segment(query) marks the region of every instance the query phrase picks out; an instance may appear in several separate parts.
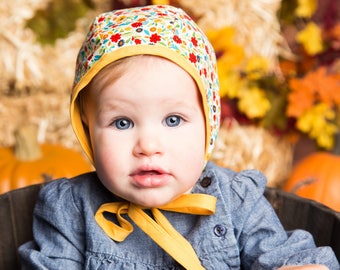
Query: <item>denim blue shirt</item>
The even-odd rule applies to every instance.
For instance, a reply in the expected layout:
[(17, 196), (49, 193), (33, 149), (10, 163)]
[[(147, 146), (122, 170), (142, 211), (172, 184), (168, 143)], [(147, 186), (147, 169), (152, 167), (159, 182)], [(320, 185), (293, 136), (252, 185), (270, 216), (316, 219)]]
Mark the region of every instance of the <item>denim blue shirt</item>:
[[(217, 197), (216, 213), (211, 216), (200, 216), (162, 211), (173, 226), (191, 243), (205, 269), (274, 269), (283, 265), (320, 264), (326, 265), (332, 270), (340, 269), (339, 264), (331, 248), (327, 247), (316, 248), (312, 236), (307, 232), (300, 230), (285, 232), (272, 207), (263, 196), (266, 180), (261, 173), (251, 170), (238, 173), (218, 167), (209, 162), (192, 192), (209, 194)], [(34, 220), (33, 225), (34, 241), (26, 243), (19, 248), (23, 269), (107, 269), (123, 270), (136, 269), (183, 269), (174, 260), (136, 226), (132, 232), (124, 242), (115, 242), (106, 235), (94, 220), (94, 215), (101, 204), (121, 200), (103, 187), (95, 172), (76, 177), (72, 180), (62, 179), (51, 182), (41, 190), (34, 212)], [(113, 214), (110, 218), (115, 221)]]

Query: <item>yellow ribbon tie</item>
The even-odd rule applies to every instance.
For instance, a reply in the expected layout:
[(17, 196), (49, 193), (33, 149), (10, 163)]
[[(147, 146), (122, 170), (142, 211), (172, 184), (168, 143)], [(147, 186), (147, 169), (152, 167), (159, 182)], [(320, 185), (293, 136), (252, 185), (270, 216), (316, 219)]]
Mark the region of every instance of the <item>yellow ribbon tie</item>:
[[(194, 250), (191, 245), (169, 222), (159, 209), (163, 210), (189, 214), (206, 215), (210, 215), (215, 213), (216, 201), (216, 197), (204, 194), (185, 194), (169, 203), (158, 208), (151, 208), (154, 219), (147, 215), (140, 206), (129, 202), (108, 203), (101, 205), (95, 215), (95, 220), (108, 236), (114, 240), (120, 242), (124, 241), (129, 234), (133, 231), (133, 227), (131, 223), (122, 217), (122, 214), (127, 214), (134, 222), (141, 229), (163, 249), (186, 269), (193, 269), (198, 270), (203, 268)], [(104, 212), (108, 212), (116, 214), (119, 225), (107, 220), (104, 216)]]

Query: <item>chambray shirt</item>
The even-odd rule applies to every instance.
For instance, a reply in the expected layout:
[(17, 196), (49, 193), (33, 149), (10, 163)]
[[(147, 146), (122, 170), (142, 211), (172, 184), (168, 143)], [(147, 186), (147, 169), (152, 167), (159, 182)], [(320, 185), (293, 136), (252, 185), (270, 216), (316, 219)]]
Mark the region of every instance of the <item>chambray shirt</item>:
[[(263, 195), (266, 183), (264, 176), (259, 172), (251, 170), (238, 173), (218, 167), (209, 162), (192, 192), (209, 194), (217, 197), (216, 214), (209, 216), (201, 216), (162, 211), (171, 223), (193, 246), (203, 266), (207, 269), (275, 269), (283, 265), (320, 264), (326, 265), (332, 270), (340, 269), (339, 264), (331, 248), (327, 247), (316, 248), (312, 236), (307, 232), (300, 230), (285, 232), (273, 209)], [(76, 177), (70, 180), (62, 179), (51, 182), (42, 189), (35, 207), (33, 227), (34, 241), (26, 243), (19, 248), (23, 269), (106, 269), (124, 270), (135, 269), (183, 269), (176, 262), (143, 232), (136, 226), (124, 242), (115, 242), (106, 235), (94, 220), (94, 215), (101, 204), (121, 200), (107, 190), (100, 182), (95, 172)]]

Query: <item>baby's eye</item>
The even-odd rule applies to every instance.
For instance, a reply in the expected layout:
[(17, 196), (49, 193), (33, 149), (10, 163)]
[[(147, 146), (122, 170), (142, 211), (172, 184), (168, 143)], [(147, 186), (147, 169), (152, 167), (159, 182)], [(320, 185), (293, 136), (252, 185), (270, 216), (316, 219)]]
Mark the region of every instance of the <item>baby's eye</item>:
[(182, 117), (176, 115), (172, 115), (168, 117), (165, 120), (165, 124), (170, 127), (175, 127), (179, 125), (183, 121)]
[(121, 130), (125, 130), (133, 127), (133, 122), (130, 120), (126, 118), (121, 118), (116, 120), (111, 124), (114, 126), (118, 129)]

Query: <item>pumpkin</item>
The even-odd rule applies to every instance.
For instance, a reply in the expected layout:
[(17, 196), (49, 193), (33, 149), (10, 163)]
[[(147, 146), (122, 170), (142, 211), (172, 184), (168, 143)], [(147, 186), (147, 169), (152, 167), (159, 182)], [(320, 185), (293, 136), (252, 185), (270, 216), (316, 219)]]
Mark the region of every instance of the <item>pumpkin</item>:
[(59, 145), (47, 144), (39, 144), (37, 138), (37, 129), (33, 126), (26, 126), (19, 129), (15, 134), (16, 142), (15, 147), (6, 147), (0, 148), (0, 194), (14, 189), (26, 186), (45, 182), (62, 177), (71, 177), (93, 170), (92, 166), (85, 158), (82, 154), (74, 150)]
[(315, 152), (301, 160), (293, 169), (290, 176), (284, 186), (283, 189), (287, 191), (292, 192), (302, 197), (318, 201), (331, 208), (337, 211), (340, 211), (340, 156), (327, 152)]

